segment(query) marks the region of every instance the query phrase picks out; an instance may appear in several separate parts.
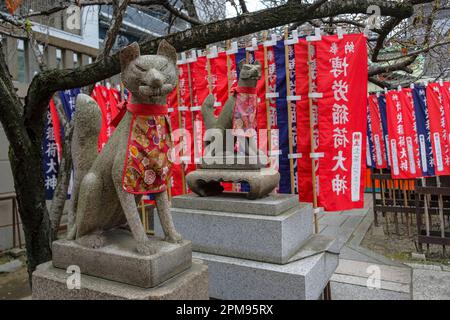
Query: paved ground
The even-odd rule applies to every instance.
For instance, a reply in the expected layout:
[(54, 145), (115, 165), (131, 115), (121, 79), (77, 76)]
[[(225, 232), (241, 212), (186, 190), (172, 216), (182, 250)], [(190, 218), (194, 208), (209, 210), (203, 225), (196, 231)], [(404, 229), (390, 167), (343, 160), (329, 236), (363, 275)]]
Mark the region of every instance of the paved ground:
[[(332, 299), (339, 300), (386, 299), (390, 300), (403, 299), (450, 299), (450, 267), (415, 263), (406, 265), (383, 256), (361, 246), (362, 242), (373, 222), (372, 201), (371, 195), (365, 195), (365, 208), (339, 212), (322, 212), (318, 214), (320, 233), (337, 238), (341, 247), (340, 262), (338, 267), (331, 279)], [(30, 295), (26, 268), (22, 267), (18, 272), (0, 274), (0, 299), (22, 299)], [(0, 258), (0, 264), (7, 262), (4, 257)], [(370, 232), (379, 232), (381, 230), (372, 228)]]
[[(433, 299), (450, 299), (450, 267), (415, 263), (407, 265), (381, 255), (361, 246), (361, 243), (373, 222), (372, 200), (371, 195), (366, 194), (365, 201), (365, 208), (361, 209), (338, 212), (324, 212), (319, 214), (320, 233), (326, 234), (337, 238), (341, 247), (340, 263), (335, 273), (331, 278), (332, 298), (336, 300), (374, 300), (385, 299), (389, 300), (408, 299), (426, 300)], [(380, 230), (371, 228), (371, 232), (380, 232)]]

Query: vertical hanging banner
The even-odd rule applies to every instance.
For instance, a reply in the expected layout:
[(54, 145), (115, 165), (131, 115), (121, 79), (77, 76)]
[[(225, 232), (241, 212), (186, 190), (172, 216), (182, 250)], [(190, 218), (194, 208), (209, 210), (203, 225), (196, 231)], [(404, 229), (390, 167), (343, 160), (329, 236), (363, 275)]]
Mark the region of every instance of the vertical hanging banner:
[[(276, 43), (274, 47), (272, 44), (265, 46), (265, 53), (264, 66), (266, 79), (265, 80), (266, 89), (264, 98), (266, 110), (265, 117), (266, 115), (266, 127), (262, 127), (259, 129), (268, 129), (268, 139), (270, 139), (268, 154), (270, 158), (274, 160), (271, 164), (272, 168), (280, 172), (279, 161), (279, 157), (280, 145), (279, 133), (277, 125), (277, 102), (279, 95), (277, 84), (278, 75), (278, 71), (285, 71), (284, 66), (284, 46), (282, 46), (283, 60), (282, 66), (283, 70), (277, 70), (277, 65), (275, 57)], [(285, 80), (285, 76), (283, 72), (283, 77), (281, 81)], [(280, 192), (279, 185), (276, 191)]]
[(220, 112), (228, 97), (228, 89), (227, 66), (227, 57), (225, 52), (220, 52), (217, 56), (209, 59), (211, 74), (211, 81), (212, 93), (215, 98), (215, 115), (218, 116)]
[[(257, 98), (258, 102), (257, 117), (257, 130), (264, 129), (269, 129), (267, 119), (268, 121), (267, 112), (266, 96), (265, 73), (262, 69), (261, 79), (257, 81)], [(264, 47), (260, 44), (257, 49), (257, 50), (249, 52), (248, 57), (248, 63), (254, 63), (255, 61), (259, 61), (262, 68), (264, 69), (265, 65), (264, 51)], [(268, 152), (268, 136), (262, 137), (259, 134), (258, 139), (258, 144), (259, 148), (263, 151)]]
[(45, 196), (47, 200), (51, 200), (53, 198), (53, 194), (57, 184), (57, 178), (59, 167), (58, 152), (58, 148), (55, 137), (59, 132), (59, 121), (57, 111), (52, 98), (49, 104), (49, 108), (47, 112), (46, 120), (43, 139), (43, 164), (44, 178)]
[(366, 166), (370, 168), (375, 168), (376, 158), (375, 152), (376, 152), (373, 139), (372, 126), (372, 115), (371, 117), (369, 102), (367, 105), (367, 129), (366, 150)]
[(434, 159), (434, 167), (436, 175), (450, 175), (450, 151), (449, 147), (450, 111), (449, 104), (445, 95), (445, 87), (440, 85), (439, 83), (429, 83), (426, 89), (426, 98), (430, 124), (430, 132), (433, 149)]
[(101, 85), (95, 85), (95, 86), (91, 95), (92, 97), (97, 103), (101, 111), (102, 115), (101, 127), (98, 140), (98, 148), (99, 152), (100, 152), (108, 140), (112, 133), (111, 125), (110, 125), (112, 118), (110, 105), (110, 92), (105, 86)]
[(286, 98), (287, 93), (286, 74), (286, 68), (285, 49), (284, 40), (279, 40), (276, 44), (273, 48), (274, 48), (276, 71), (276, 91), (278, 95), (276, 99), (276, 128), (278, 132), (278, 147), (281, 153), (278, 157), (280, 177), (279, 190), (280, 193), (291, 193), (291, 183), (290, 164), (288, 156), (289, 154), (289, 134), (290, 136), (288, 121), (289, 123), (288, 110), (288, 106)]
[(178, 63), (178, 110), (180, 118), (180, 128), (186, 129), (186, 135), (183, 135), (183, 149), (182, 160), (184, 164), (183, 166), (185, 174), (189, 173), (193, 168), (190, 164), (193, 164), (193, 159), (192, 155), (193, 149), (193, 141), (191, 138), (193, 135), (193, 126), (191, 110), (190, 111), (191, 105), (190, 88), (189, 86), (190, 82), (188, 69), (188, 65), (186, 62)]
[(386, 104), (387, 118), (389, 137), (389, 145), (391, 161), (391, 174), (393, 179), (410, 179), (423, 176), (420, 166), (420, 157), (418, 151), (419, 149), (416, 128), (414, 109), (412, 103), (412, 99), (408, 94), (408, 88), (400, 91), (389, 91), (386, 95)]
[(391, 164), (390, 160), (390, 156), (389, 145), (387, 120), (386, 105), (386, 98), (384, 94), (383, 94), (378, 97), (378, 105), (380, 113), (380, 118), (382, 126), (383, 134), (383, 138), (385, 147), (385, 151), (387, 160), (387, 166), (389, 169)]
[(191, 107), (192, 115), (194, 122), (194, 159), (200, 159), (203, 155), (203, 140), (205, 129), (201, 112), (202, 104), (208, 95), (209, 94), (208, 83), (207, 61), (205, 56), (198, 56), (196, 61), (190, 64), (190, 68), (193, 98), (192, 99), (193, 106)]
[(312, 183), (312, 175), (311, 177), (312, 167), (310, 156), (311, 148), (310, 123), (308, 94), (309, 90), (308, 79), (308, 45), (305, 39), (299, 39), (298, 43), (294, 45), (295, 65), (295, 92), (296, 96), (300, 96), (300, 99), (295, 101), (296, 109), (296, 137), (297, 153), (301, 153), (302, 157), (297, 159), (297, 171), (298, 187), (299, 201), (304, 202), (313, 202)]
[(372, 158), (374, 161), (374, 167), (380, 169), (387, 168), (387, 162), (386, 149), (383, 136), (384, 137), (382, 125), (381, 115), (378, 103), (378, 99), (376, 95), (370, 95), (368, 99), (369, 110), (368, 111), (368, 117), (370, 117), (371, 125), (370, 127), (371, 131), (371, 140), (373, 144), (372, 154)]
[[(182, 169), (181, 164), (176, 164), (174, 163), (172, 167), (170, 177), (169, 176), (170, 193), (172, 197), (183, 194), (182, 175)], [(179, 122), (178, 103), (177, 90), (175, 89), (167, 96), (167, 103), (168, 107), (169, 117), (171, 124), (172, 133), (179, 128)]]
[[(287, 132), (292, 136), (290, 138), (292, 146), (292, 153), (297, 155), (297, 124), (296, 101), (298, 100), (298, 96), (296, 94), (296, 86), (295, 53), (295, 49), (293, 45), (288, 45), (287, 48), (288, 62), (287, 70), (289, 77), (289, 83), (285, 86), (289, 86), (290, 98), (291, 103), (287, 104), (290, 109), (290, 113), (291, 117), (290, 121), (291, 125), (291, 132)], [(292, 159), (293, 164), (292, 173), (294, 181), (293, 185), (295, 189), (290, 191), (294, 193), (298, 193), (298, 157)], [(295, 96), (294, 100), (291, 99)]]
[(431, 140), (430, 123), (427, 104), (426, 103), (426, 94), (425, 87), (421, 86), (415, 86), (412, 90), (413, 101), (416, 119), (417, 132), (418, 140), (418, 144), (420, 151), (420, 160), (422, 171), (423, 176), (435, 176), (434, 167), (433, 152)]
[(328, 211), (344, 210), (363, 207), (364, 177), (366, 169), (366, 121), (360, 121), (366, 118), (367, 106), (367, 86), (368, 70), (366, 37), (362, 34), (350, 34), (340, 38), (336, 35), (322, 37), (322, 40), (315, 43), (317, 64), (317, 92), (323, 93), (323, 97), (317, 99), (319, 139), (318, 151), (323, 153), (325, 157), (321, 160), (319, 178), (320, 182), (319, 205)]

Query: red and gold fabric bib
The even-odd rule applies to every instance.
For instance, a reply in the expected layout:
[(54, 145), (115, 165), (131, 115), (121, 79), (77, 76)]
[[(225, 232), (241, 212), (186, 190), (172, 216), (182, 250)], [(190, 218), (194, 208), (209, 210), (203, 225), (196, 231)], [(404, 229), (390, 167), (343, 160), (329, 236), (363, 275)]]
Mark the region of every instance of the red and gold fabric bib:
[(169, 154), (173, 145), (170, 134), (170, 126), (167, 116), (168, 113), (167, 106), (146, 104), (135, 104), (127, 103), (120, 109), (120, 113), (114, 123), (116, 126), (124, 114), (127, 109), (132, 114), (132, 117), (122, 178), (123, 188), (128, 192), (134, 194), (145, 194), (162, 192), (166, 190), (166, 179), (170, 172), (172, 163), (169, 159)]
[(256, 135), (257, 121), (257, 101), (256, 88), (252, 87), (241, 87), (237, 86), (232, 91), (236, 96), (236, 100), (235, 105), (233, 111), (233, 125), (232, 134), (236, 136), (240, 136), (251, 137)]

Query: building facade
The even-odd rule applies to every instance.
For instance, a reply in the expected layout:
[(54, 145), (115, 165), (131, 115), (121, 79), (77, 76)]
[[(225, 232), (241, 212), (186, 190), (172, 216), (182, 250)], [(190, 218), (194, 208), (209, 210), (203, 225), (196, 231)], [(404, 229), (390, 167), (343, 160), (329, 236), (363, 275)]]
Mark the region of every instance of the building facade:
[[(24, 98), (33, 77), (40, 71), (39, 60), (43, 60), (47, 68), (73, 68), (91, 63), (97, 55), (101, 47), (112, 18), (112, 10), (110, 6), (100, 6), (96, 5), (82, 8), (70, 8), (47, 16), (30, 18), (34, 37), (39, 44), (33, 46), (25, 34), (0, 26), (0, 39), (9, 70), (12, 76), (20, 97)], [(180, 21), (169, 24), (167, 15), (163, 10), (140, 10), (130, 6), (126, 13), (118, 36), (112, 51), (115, 51), (131, 42), (165, 35), (169, 30), (174, 32), (186, 29), (189, 25)], [(0, 124), (0, 195), (14, 192), (13, 180), (8, 155), (9, 144)], [(11, 201), (0, 201), (0, 252), (9, 249), (13, 246), (13, 228), (12, 205)], [(22, 16), (31, 13), (46, 10), (54, 6), (54, 1), (42, 0), (24, 0), (17, 13)], [(118, 76), (107, 80), (116, 85), (119, 80)], [(0, 4), (0, 11), (7, 12), (4, 4)]]

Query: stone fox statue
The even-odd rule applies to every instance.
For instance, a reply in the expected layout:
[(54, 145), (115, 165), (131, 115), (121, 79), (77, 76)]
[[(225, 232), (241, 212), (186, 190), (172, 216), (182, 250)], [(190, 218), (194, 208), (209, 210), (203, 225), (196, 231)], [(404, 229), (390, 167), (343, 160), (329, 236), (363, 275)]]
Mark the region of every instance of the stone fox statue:
[(252, 144), (248, 144), (248, 139), (256, 133), (256, 111), (257, 105), (256, 88), (257, 82), (261, 77), (261, 66), (258, 60), (253, 64), (246, 64), (244, 59), (237, 64), (240, 71), (239, 78), (237, 85), (232, 92), (217, 119), (214, 114), (214, 97), (211, 93), (205, 100), (202, 106), (202, 115), (207, 129), (217, 129), (222, 130), (222, 137), (226, 138), (225, 129), (232, 129), (232, 133), (235, 137), (242, 136), (246, 138), (246, 145), (245, 151), (247, 156), (251, 145)]
[(175, 88), (177, 79), (176, 68), (176, 50), (165, 39), (159, 44), (157, 55), (140, 55), (139, 45), (135, 42), (120, 52), (121, 78), (124, 85), (131, 93), (131, 101), (125, 104), (121, 111), (123, 117), (101, 153), (97, 155), (97, 140), (101, 117), (98, 107), (93, 99), (81, 93), (77, 99), (77, 109), (74, 120), (74, 134), (72, 142), (72, 152), (74, 167), (74, 183), (69, 221), (68, 239), (75, 239), (84, 246), (100, 247), (105, 243), (101, 232), (127, 224), (137, 244), (138, 252), (149, 255), (156, 252), (149, 240), (141, 223), (136, 205), (139, 195), (150, 193), (155, 195), (157, 209), (167, 242), (181, 242), (182, 238), (175, 230), (170, 211), (170, 206), (166, 190), (165, 181), (170, 169), (169, 152), (172, 146), (170, 135), (170, 123), (167, 117), (166, 96)]

